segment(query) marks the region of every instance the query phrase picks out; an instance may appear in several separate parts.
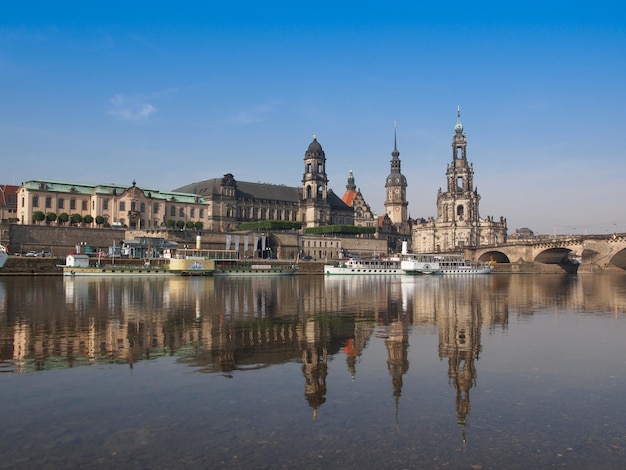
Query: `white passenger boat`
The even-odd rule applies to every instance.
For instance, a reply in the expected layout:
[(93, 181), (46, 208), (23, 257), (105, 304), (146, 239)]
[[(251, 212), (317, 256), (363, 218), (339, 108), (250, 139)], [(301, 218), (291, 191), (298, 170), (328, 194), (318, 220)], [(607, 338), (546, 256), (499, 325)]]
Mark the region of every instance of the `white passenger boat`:
[(399, 259), (373, 259), (365, 260), (358, 258), (351, 258), (346, 261), (341, 262), (337, 265), (324, 265), (324, 275), (392, 275), (405, 274), (401, 268)]
[(466, 260), (462, 255), (454, 254), (417, 254), (413, 255), (403, 255), (402, 268), (407, 274), (430, 274), (453, 275), (463, 275), (490, 274), (494, 268), (494, 263), (483, 263)]
[(9, 257), (5, 246), (0, 244), (0, 268), (2, 268), (5, 264)]
[(403, 271), (408, 274), (442, 274), (442, 269), (438, 259), (436, 259), (434, 255), (426, 254), (403, 253), (402, 256), (400, 266)]

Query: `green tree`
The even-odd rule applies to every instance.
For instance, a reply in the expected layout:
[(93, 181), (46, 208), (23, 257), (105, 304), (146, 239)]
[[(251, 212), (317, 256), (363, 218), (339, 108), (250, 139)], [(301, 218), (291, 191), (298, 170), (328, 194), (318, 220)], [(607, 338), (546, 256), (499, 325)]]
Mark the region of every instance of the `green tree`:
[(166, 222), (166, 227), (169, 229), (173, 229), (176, 224), (175, 220), (169, 219)]
[(62, 225), (68, 222), (69, 218), (69, 214), (68, 214), (64, 212), (60, 214), (59, 214), (57, 219), (59, 224)]
[(34, 222), (38, 223), (44, 220), (45, 220), (46, 216), (45, 215), (42, 211), (35, 211), (32, 216)]
[(88, 214), (83, 217), (83, 221), (87, 224), (90, 225), (93, 223), (94, 219), (90, 214)]
[(99, 226), (103, 225), (105, 223), (105, 219), (103, 216), (99, 215), (95, 218), (96, 225)]
[(198, 221), (194, 223), (195, 228), (199, 231), (202, 230), (203, 226), (203, 222), (202, 221)]
[(193, 221), (189, 220), (190, 221), (187, 221), (185, 225), (187, 227), (185, 228), (191, 229), (195, 228), (195, 225)]
[(57, 219), (57, 217), (56, 213), (52, 212), (50, 212), (46, 214), (46, 223), (49, 224), (53, 222)]
[(176, 227), (181, 230), (185, 227), (185, 222), (181, 220), (178, 220), (176, 223)]
[(83, 219), (83, 217), (79, 214), (75, 214), (72, 214), (70, 218), (71, 220), (71, 224), (73, 225), (77, 225), (81, 223)]

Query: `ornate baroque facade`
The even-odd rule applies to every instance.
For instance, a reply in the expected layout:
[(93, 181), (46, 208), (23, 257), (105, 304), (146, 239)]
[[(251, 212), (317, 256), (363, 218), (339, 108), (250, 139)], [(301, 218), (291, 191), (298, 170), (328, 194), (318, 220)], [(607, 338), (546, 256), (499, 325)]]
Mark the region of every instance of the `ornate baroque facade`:
[(207, 208), (205, 200), (197, 195), (145, 189), (138, 187), (135, 182), (129, 187), (118, 185), (93, 185), (68, 183), (45, 180), (33, 180), (22, 184), (18, 191), (18, 205), (17, 212), (20, 224), (34, 224), (34, 214), (41, 211), (44, 215), (53, 214), (55, 219), (45, 219), (49, 222), (56, 222), (61, 214), (66, 214), (70, 217), (75, 214), (80, 215), (82, 220), (87, 216), (92, 216), (95, 227), (97, 217), (102, 217), (104, 225), (123, 226), (133, 229), (148, 229), (165, 227), (168, 220), (188, 222), (204, 222)]
[(353, 208), (354, 214), (354, 223), (356, 226), (371, 227), (376, 227), (377, 220), (375, 215), (365, 200), (361, 192), (357, 187), (355, 183), (355, 179), (352, 170), (350, 170), (346, 187), (346, 191), (342, 197), (342, 201), (348, 206)]
[(296, 221), (301, 222), (304, 228), (325, 225), (341, 224), (354, 225), (354, 210), (347, 205), (329, 188), (326, 170), (326, 156), (315, 135), (313, 140), (306, 150), (304, 158), (304, 170), (301, 187), (244, 182), (235, 180), (233, 174), (228, 174), (221, 178), (209, 179), (183, 186), (175, 191), (199, 195), (207, 202), (207, 218), (205, 226), (211, 230), (223, 230), (228, 231), (236, 229), (239, 223), (272, 220)]
[(412, 230), (413, 250), (420, 253), (454, 251), (466, 247), (474, 247), (484, 245), (490, 245), (507, 242), (507, 228), (506, 219), (501, 216), (499, 221), (494, 221), (492, 217), (481, 218), (479, 214), (479, 204), (480, 196), (477, 190), (473, 185), (473, 165), (468, 163), (467, 156), (467, 141), (460, 118), (460, 109), (458, 109), (455, 131), (452, 141), (452, 161), (447, 167), (446, 175), (447, 179), (447, 191), (439, 189), (437, 197), (437, 218), (422, 219), (414, 222)]

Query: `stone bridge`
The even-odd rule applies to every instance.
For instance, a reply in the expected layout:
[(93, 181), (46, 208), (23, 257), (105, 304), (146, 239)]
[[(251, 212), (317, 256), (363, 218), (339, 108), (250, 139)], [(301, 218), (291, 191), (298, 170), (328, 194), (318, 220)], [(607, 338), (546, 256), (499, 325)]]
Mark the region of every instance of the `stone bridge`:
[(614, 270), (618, 269), (626, 270), (626, 234), (606, 235), (561, 236), (540, 238), (529, 240), (517, 240), (504, 244), (488, 246), (465, 250), (465, 256), (469, 259), (480, 261), (488, 261), (493, 260), (499, 263), (536, 263), (548, 265), (558, 265), (568, 271), (567, 267), (580, 260), (579, 272), (590, 272), (609, 269)]

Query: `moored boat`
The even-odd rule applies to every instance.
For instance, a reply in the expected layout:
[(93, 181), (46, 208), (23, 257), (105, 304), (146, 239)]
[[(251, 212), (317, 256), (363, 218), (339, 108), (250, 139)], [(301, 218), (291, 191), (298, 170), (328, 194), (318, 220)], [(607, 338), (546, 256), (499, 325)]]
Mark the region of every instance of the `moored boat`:
[(0, 268), (2, 268), (5, 264), (9, 257), (5, 246), (0, 244)]
[(494, 263), (486, 263), (476, 262), (465, 259), (462, 255), (456, 254), (417, 254), (415, 255), (407, 255), (407, 260), (402, 262), (403, 269), (408, 274), (430, 274), (453, 275), (463, 275), (490, 274), (494, 268)]
[(136, 276), (162, 276), (175, 274), (170, 271), (168, 265), (153, 265), (152, 263), (146, 262), (142, 265), (103, 264), (99, 258), (96, 264), (90, 264), (90, 259), (87, 255), (76, 253), (66, 255), (65, 265), (58, 265), (62, 270), (64, 276), (118, 276), (122, 275), (127, 276), (131, 275)]
[(435, 255), (425, 254), (403, 253), (400, 264), (402, 270), (408, 274), (442, 274), (442, 269), (439, 262)]
[(292, 275), (296, 273), (298, 269), (298, 265), (281, 263), (274, 261), (260, 259), (254, 260), (226, 259), (216, 259), (213, 274), (215, 276), (260, 276), (283, 275)]
[(169, 260), (169, 269), (172, 274), (176, 274), (188, 276), (202, 276), (213, 275), (215, 272), (217, 260), (232, 259), (236, 259), (237, 252), (229, 250), (217, 250), (191, 249), (183, 248), (185, 249), (166, 250), (164, 254), (165, 258)]
[(405, 274), (401, 267), (401, 263), (399, 259), (392, 258), (388, 259), (371, 259), (365, 260), (358, 258), (351, 258), (336, 265), (324, 265), (324, 275), (394, 275)]

